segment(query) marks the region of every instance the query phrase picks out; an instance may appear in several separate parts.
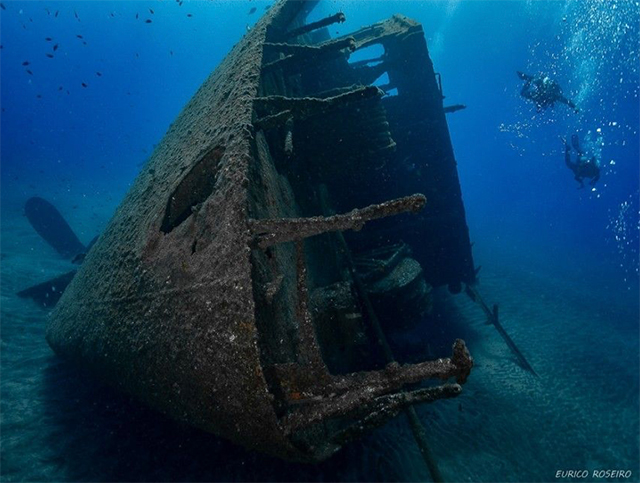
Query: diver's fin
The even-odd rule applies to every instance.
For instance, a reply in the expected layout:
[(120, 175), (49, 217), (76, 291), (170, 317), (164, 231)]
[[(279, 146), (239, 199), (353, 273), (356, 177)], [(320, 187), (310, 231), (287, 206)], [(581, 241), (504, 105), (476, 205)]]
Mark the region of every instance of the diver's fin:
[(75, 275), (77, 271), (74, 270), (53, 279), (25, 289), (17, 293), (18, 296), (24, 298), (30, 298), (43, 307), (47, 308), (54, 307)]
[(30, 223), (39, 235), (64, 258), (70, 259), (80, 253), (84, 253), (87, 249), (79, 240), (68, 224), (59, 212), (51, 203), (39, 197), (32, 197), (25, 203), (25, 213)]

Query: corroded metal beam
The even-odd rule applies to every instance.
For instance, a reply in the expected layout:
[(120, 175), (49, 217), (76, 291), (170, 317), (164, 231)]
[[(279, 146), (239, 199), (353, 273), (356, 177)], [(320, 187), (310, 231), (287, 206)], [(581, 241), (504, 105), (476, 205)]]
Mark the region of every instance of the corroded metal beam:
[[(284, 111), (289, 111), (297, 118), (305, 118), (322, 113), (335, 108), (347, 105), (352, 102), (356, 102), (376, 97), (382, 97), (385, 93), (375, 86), (366, 86), (357, 88), (335, 96), (326, 98), (308, 97), (296, 98), (276, 95), (254, 98), (254, 104), (256, 109), (278, 114)], [(261, 117), (257, 122), (259, 124), (263, 122)]]
[[(429, 379), (445, 380), (454, 376), (461, 383), (467, 378), (473, 363), (463, 342), (458, 339), (454, 345), (454, 353), (451, 359), (441, 359), (410, 365), (389, 364), (384, 370), (359, 373), (344, 376), (332, 376), (330, 381), (314, 384), (323, 394), (314, 394), (314, 386), (306, 387), (288, 387), (289, 394), (301, 394), (303, 398), (310, 398), (313, 403), (296, 406), (281, 422), (288, 432), (294, 432), (327, 419), (346, 415), (359, 410), (365, 413), (371, 410), (366, 405), (377, 402), (382, 408), (386, 402), (396, 407), (404, 402), (403, 407), (419, 402), (420, 396), (404, 400), (400, 397), (394, 402), (388, 399), (377, 400), (382, 396), (397, 392), (405, 385)], [(425, 400), (433, 400), (443, 397), (452, 397), (460, 393), (459, 385), (451, 385), (446, 389), (423, 394)], [(290, 380), (282, 372), (280, 381), (283, 385)], [(305, 370), (301, 366), (294, 370)]]
[(328, 42), (315, 46), (300, 45), (281, 43), (276, 43), (264, 44), (267, 49), (286, 54), (286, 56), (263, 65), (263, 71), (267, 72), (277, 68), (287, 69), (288, 68), (295, 68), (309, 62), (321, 62), (326, 59), (333, 58), (335, 54), (345, 50), (352, 52), (356, 49), (355, 39), (351, 37)]
[(308, 24), (304, 25), (300, 27), (287, 32), (282, 36), (286, 39), (289, 39), (297, 37), (311, 32), (318, 29), (331, 25), (335, 23), (342, 23), (346, 21), (346, 16), (341, 12), (335, 14), (315, 22)]
[(366, 222), (377, 219), (395, 215), (406, 212), (418, 212), (425, 206), (426, 198), (419, 193), (409, 196), (359, 209), (355, 209), (348, 213), (324, 217), (265, 219), (248, 219), (249, 227), (254, 236), (254, 245), (263, 249), (276, 244), (300, 240), (328, 232), (350, 230), (360, 230)]

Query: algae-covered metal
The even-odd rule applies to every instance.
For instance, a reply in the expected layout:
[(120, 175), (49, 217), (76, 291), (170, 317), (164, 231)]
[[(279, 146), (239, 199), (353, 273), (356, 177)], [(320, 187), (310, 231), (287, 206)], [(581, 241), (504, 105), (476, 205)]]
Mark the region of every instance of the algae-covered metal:
[[(429, 286), (448, 285), (455, 292), (461, 283), (473, 281), (473, 265), (456, 170), (439, 91), (420, 24), (399, 16), (342, 38), (330, 40), (326, 26), (346, 20), (341, 13), (305, 26), (304, 21), (315, 2), (280, 1), (245, 35), (187, 104), (153, 154), (56, 307), (47, 329), (47, 339), (55, 352), (90, 369), (113, 384), (168, 415), (251, 448), (290, 460), (319, 461), (370, 427), (378, 426), (410, 404), (456, 396), (462, 388), (455, 383), (402, 392), (404, 385), (428, 379), (465, 381), (473, 364), (462, 341), (455, 341), (452, 358), (403, 366), (393, 363), (381, 368), (360, 367), (376, 357), (366, 329), (375, 309), (362, 303), (381, 286), (368, 285), (353, 261), (366, 265), (367, 254), (406, 243), (412, 250), (385, 261), (391, 282), (410, 272), (412, 288), (422, 301)], [(378, 60), (348, 63), (351, 52), (381, 43), (386, 53)], [(386, 71), (391, 85), (370, 85)], [(401, 169), (418, 169), (417, 175), (405, 176)], [(401, 225), (389, 223), (397, 214), (404, 219)], [(395, 87), (397, 96), (385, 95)]]

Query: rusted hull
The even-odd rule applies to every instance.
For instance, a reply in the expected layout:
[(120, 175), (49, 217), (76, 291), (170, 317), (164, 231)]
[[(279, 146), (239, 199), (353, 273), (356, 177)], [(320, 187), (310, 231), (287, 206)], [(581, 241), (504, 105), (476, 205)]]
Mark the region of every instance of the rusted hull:
[[(358, 413), (361, 407), (368, 414), (386, 408), (389, 416), (411, 403), (455, 396), (461, 387), (456, 384), (403, 397), (393, 397), (406, 383), (432, 378), (465, 380), (472, 363), (462, 343), (456, 343), (453, 359), (347, 375), (331, 375), (323, 361), (308, 304), (307, 284), (319, 281), (318, 271), (308, 267), (309, 244), (302, 240), (319, 234), (359, 228), (372, 219), (423, 209), (424, 197), (405, 192), (399, 200), (334, 217), (304, 219), (304, 203), (277, 168), (273, 129), (278, 129), (278, 112), (268, 112), (274, 98), (265, 98), (265, 72), (286, 68), (287, 61), (268, 67), (263, 56), (268, 38), (299, 27), (312, 2), (279, 2), (230, 53), (189, 102), (165, 136), (56, 307), (47, 330), (47, 340), (57, 353), (95, 372), (109, 382), (172, 417), (260, 451), (291, 460), (316, 461), (327, 457), (358, 431), (332, 419), (355, 414), (355, 421), (382, 424)], [(321, 110), (296, 114), (290, 122), (299, 125), (329, 108), (327, 103), (311, 103)], [(332, 98), (336, 106), (361, 100), (353, 98)], [(299, 102), (286, 101), (294, 111)], [(323, 50), (342, 52), (338, 46)]]
[[(266, 17), (247, 34), (197, 92), (166, 134), (59, 303), (47, 331), (47, 339), (56, 352), (100, 373), (108, 380), (161, 411), (202, 428), (244, 443), (249, 437), (256, 449), (272, 453), (294, 454), (286, 439), (277, 439), (277, 423), (265, 391), (255, 334), (247, 224), (247, 167), (250, 157), (250, 130), (253, 99), (257, 94), (265, 30), (270, 18)], [(169, 199), (186, 173), (200, 160), (203, 154), (224, 145), (215, 183), (215, 191), (199, 208), (195, 216), (166, 233), (161, 232)]]

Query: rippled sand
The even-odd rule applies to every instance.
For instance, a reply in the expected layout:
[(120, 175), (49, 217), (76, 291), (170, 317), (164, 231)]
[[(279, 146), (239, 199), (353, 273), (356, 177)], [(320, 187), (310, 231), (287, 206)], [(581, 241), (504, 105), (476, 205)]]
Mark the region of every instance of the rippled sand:
[[(483, 245), (486, 252), (475, 257), (483, 266), (480, 289), (490, 303), (499, 302), (504, 326), (541, 376), (537, 379), (520, 368), (493, 327), (486, 325), (481, 311), (463, 295), (453, 297), (443, 294), (438, 305), (442, 323), (424, 329), (432, 342), (424, 352), (446, 355), (448, 346), (456, 335), (466, 340), (477, 364), (460, 398), (417, 408), (446, 481), (553, 481), (557, 469), (631, 469), (638, 481), (638, 314), (636, 294), (609, 288), (596, 276), (576, 278), (576, 274), (551, 276), (555, 268), (535, 260), (500, 254)], [(189, 481), (233, 480), (386, 481), (424, 481), (430, 479), (403, 416), (339, 453), (332, 460), (316, 466), (292, 465), (249, 452), (212, 436), (175, 423), (135, 403), (54, 356), (44, 339), (47, 312), (13, 295), (16, 291), (69, 270), (69, 263), (59, 260), (20, 216), (5, 216), (2, 221), (2, 287), (1, 420), (2, 449), (1, 476), (3, 481)]]

